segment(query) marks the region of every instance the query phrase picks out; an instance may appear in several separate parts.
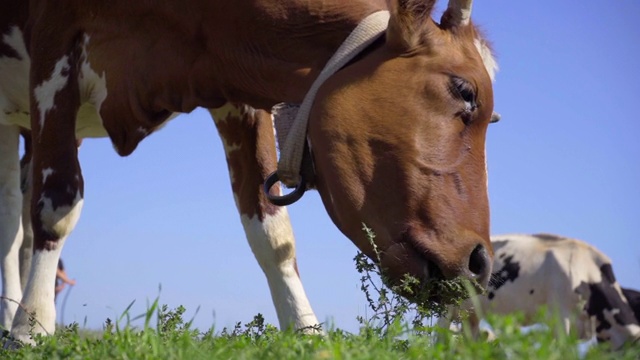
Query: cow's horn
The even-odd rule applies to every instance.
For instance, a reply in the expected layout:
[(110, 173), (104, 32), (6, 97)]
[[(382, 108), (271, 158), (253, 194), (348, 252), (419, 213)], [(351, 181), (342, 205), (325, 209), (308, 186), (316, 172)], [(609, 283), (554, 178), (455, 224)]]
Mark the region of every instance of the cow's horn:
[(445, 13), (448, 17), (448, 25), (452, 27), (465, 26), (469, 24), (471, 15), (472, 5), (472, 0), (449, 0), (447, 9)]

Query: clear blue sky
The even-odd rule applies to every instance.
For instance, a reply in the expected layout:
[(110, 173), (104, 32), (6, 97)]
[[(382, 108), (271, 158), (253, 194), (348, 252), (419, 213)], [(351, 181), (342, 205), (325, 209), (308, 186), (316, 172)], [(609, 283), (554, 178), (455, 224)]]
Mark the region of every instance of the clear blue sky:
[[(640, 122), (638, 118), (640, 106), (640, 2), (632, 0), (605, 1), (593, 0), (577, 2), (549, 1), (526, 2), (484, 1), (475, 3), (474, 18), (492, 41), (501, 67), (495, 86), (495, 109), (502, 114), (502, 122), (489, 127), (488, 154), (493, 233), (520, 232), (550, 232), (580, 238), (594, 245), (613, 258), (614, 270), (622, 285), (640, 289)], [(232, 198), (221, 143), (207, 111), (198, 110), (177, 118), (164, 129), (146, 139), (129, 158), (118, 158), (107, 139), (85, 141), (80, 152), (86, 183), (84, 213), (62, 252), (69, 273), (78, 283), (69, 296), (64, 315), (65, 322), (76, 321), (98, 329), (107, 317), (117, 317), (134, 298), (133, 316), (144, 312), (146, 302), (156, 298), (161, 283), (160, 302), (171, 306), (186, 305), (188, 318), (201, 306), (194, 324), (203, 330), (215, 323), (217, 328), (248, 321), (260, 311), (270, 323), (277, 324), (266, 281), (247, 244)], [(320, 320), (332, 319), (337, 326), (352, 331), (357, 329), (356, 315), (365, 315), (365, 305), (352, 259), (357, 249), (335, 228), (324, 211), (318, 194), (312, 191), (289, 209), (296, 235), (299, 267), (310, 301)]]

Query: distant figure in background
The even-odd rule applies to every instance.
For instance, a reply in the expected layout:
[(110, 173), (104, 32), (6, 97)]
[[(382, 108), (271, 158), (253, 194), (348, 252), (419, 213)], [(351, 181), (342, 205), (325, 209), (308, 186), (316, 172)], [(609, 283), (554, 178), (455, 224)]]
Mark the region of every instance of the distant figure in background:
[(64, 289), (67, 284), (73, 286), (76, 284), (76, 281), (72, 279), (69, 279), (64, 269), (63, 261), (60, 259), (58, 263), (58, 266), (56, 274), (55, 289), (55, 297), (57, 300), (57, 295)]

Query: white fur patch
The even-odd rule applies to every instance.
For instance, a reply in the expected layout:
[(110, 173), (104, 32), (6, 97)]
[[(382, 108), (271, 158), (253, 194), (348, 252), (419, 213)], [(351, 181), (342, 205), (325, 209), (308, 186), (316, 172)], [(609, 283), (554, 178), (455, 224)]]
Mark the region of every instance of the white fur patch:
[(634, 324), (630, 324), (625, 326), (619, 325), (618, 321), (615, 319), (615, 315), (619, 313), (620, 309), (604, 309), (603, 314), (605, 319), (611, 326), (609, 329), (604, 329), (597, 335), (601, 338), (610, 339), (613, 349), (617, 349), (623, 346), (625, 342), (631, 339), (640, 339), (640, 326)]
[(76, 133), (78, 138), (95, 137), (106, 137), (107, 133), (103, 126), (99, 112), (103, 103), (106, 99), (108, 95), (106, 81), (106, 75), (103, 71), (101, 74), (96, 73), (92, 67), (89, 60), (88, 46), (91, 38), (88, 34), (84, 34), (82, 46), (80, 69), (78, 76), (78, 83), (80, 91), (80, 99), (81, 105), (78, 113), (76, 125)]
[(63, 89), (68, 83), (68, 74), (63, 74), (63, 72), (67, 72), (70, 70), (69, 57), (65, 54), (61, 59), (56, 62), (55, 66), (50, 78), (44, 81), (34, 89), (34, 95), (40, 114), (40, 132), (44, 128), (45, 118), (47, 112), (54, 108), (54, 102), (55, 94)]
[[(29, 129), (31, 128), (29, 112), (29, 70), (31, 61), (25, 46), (22, 33), (18, 27), (12, 27), (9, 33), (3, 35), (2, 41), (16, 51), (20, 59), (5, 57), (0, 57), (0, 124), (13, 124)], [(89, 36), (85, 35), (82, 50), (82, 61), (78, 79), (80, 88), (81, 102), (76, 123), (76, 133), (78, 138), (95, 137), (106, 137), (107, 133), (103, 126), (98, 112), (107, 95), (106, 82), (106, 75), (103, 73), (99, 75), (93, 70), (89, 62), (87, 48), (89, 41)], [(68, 69), (70, 64), (63, 64), (59, 61), (51, 79), (39, 85), (38, 92), (44, 102), (39, 104), (41, 125), (43, 124), (45, 111), (50, 110), (53, 106), (53, 95), (66, 84), (67, 78), (58, 76), (61, 69)]]
[(23, 39), (22, 33), (18, 26), (12, 26), (8, 34), (4, 34), (2, 39), (4, 43), (8, 45), (17, 52), (18, 55), (23, 59), (28, 60), (29, 58)]
[(83, 204), (83, 200), (79, 191), (75, 193), (75, 198), (72, 205), (60, 206), (54, 209), (51, 199), (48, 198), (42, 195), (39, 201), (42, 206), (40, 216), (43, 227), (47, 230), (61, 237), (65, 237), (68, 236), (76, 225), (80, 215)]
[[(243, 106), (239, 107), (234, 105), (235, 104), (227, 103), (219, 108), (213, 109), (209, 109), (209, 111), (214, 120), (216, 124), (226, 123), (227, 119), (232, 116), (237, 117), (243, 117), (243, 112), (250, 111), (256, 111), (251, 108), (247, 106)], [(232, 152), (237, 150), (241, 148), (241, 146), (237, 144), (231, 144), (223, 137), (221, 137), (226, 154), (228, 155)]]
[(495, 75), (499, 68), (497, 62), (490, 49), (487, 45), (485, 41), (475, 38), (474, 43), (483, 61), (485, 67), (489, 75), (492, 82), (495, 80)]
[(98, 112), (107, 96), (106, 77), (104, 72), (99, 75), (94, 71), (89, 62), (89, 55), (87, 49), (88, 44), (90, 39), (89, 35), (85, 34), (83, 39), (82, 52), (81, 57), (83, 60), (80, 67), (80, 71), (78, 80), (81, 90), (81, 102), (89, 102), (95, 106)]
[(54, 169), (49, 167), (42, 170), (43, 184), (46, 183), (47, 178), (54, 173)]
[(255, 111), (252, 107), (245, 105), (238, 105), (231, 103), (227, 102), (222, 106), (218, 108), (208, 110), (216, 122), (226, 121), (229, 116), (241, 117), (243, 113), (248, 113), (251, 117)]
[[(238, 117), (242, 117), (242, 108), (229, 103), (227, 103), (220, 108), (212, 109), (208, 109), (214, 121), (218, 126), (227, 122), (228, 117), (233, 116)], [(222, 135), (221, 138), (227, 159), (231, 157), (233, 152), (241, 149), (241, 145), (229, 143)], [(235, 183), (235, 175), (233, 170), (229, 165), (228, 169), (231, 183)], [(239, 207), (238, 196), (234, 193), (234, 198), (237, 207)], [(253, 111), (248, 106), (244, 111)]]
[(267, 279), (280, 324), (281, 330), (292, 326), (296, 329), (306, 328), (319, 324), (311, 307), (300, 279), (295, 269), (295, 244), (288, 214), (285, 208), (280, 208), (276, 214), (266, 217), (262, 223), (257, 217), (250, 218), (243, 214), (241, 218), (250, 246)]

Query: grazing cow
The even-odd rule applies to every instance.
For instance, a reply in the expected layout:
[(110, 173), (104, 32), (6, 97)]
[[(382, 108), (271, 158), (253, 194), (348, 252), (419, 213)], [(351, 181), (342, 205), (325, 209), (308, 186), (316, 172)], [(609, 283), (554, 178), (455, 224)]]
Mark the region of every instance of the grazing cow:
[[(629, 305), (638, 306), (638, 292), (630, 289), (623, 290), (616, 281), (610, 259), (597, 249), (579, 240), (547, 234), (524, 235), (511, 234), (491, 237), (495, 255), (492, 274), (486, 294), (477, 298), (480, 311), (471, 311), (468, 321), (471, 327), (471, 333), (477, 336), (479, 332), (479, 314), (486, 313), (506, 314), (517, 312), (524, 312), (526, 325), (530, 325), (539, 308), (544, 305), (548, 306), (552, 315), (558, 314), (563, 321), (568, 334), (573, 326), (581, 339), (590, 339), (594, 333), (599, 342), (610, 341), (613, 348), (618, 348), (626, 342), (640, 339), (640, 318)], [(448, 317), (442, 317), (439, 321), (439, 326), (448, 327), (452, 319), (458, 318), (458, 310), (453, 310)], [(472, 308), (470, 300), (463, 307)], [(631, 300), (634, 293), (636, 298)]]
[[(79, 218), (83, 202), (83, 180), (77, 156), (76, 138), (109, 136), (118, 155), (130, 155), (141, 140), (163, 125), (174, 113), (188, 112), (199, 106), (210, 108), (225, 147), (233, 192), (251, 248), (267, 278), (281, 327), (305, 328), (317, 324), (298, 275), (293, 237), (286, 210), (267, 201), (280, 195), (279, 186), (262, 193), (264, 179), (279, 166), (275, 178), (292, 187), (316, 187), (334, 224), (369, 257), (380, 251), (381, 261), (391, 281), (398, 281), (407, 273), (424, 280), (462, 276), (487, 284), (492, 260), (489, 225), (484, 137), (493, 112), (492, 77), (496, 67), (489, 49), (470, 21), (471, 0), (451, 0), (439, 24), (430, 17), (436, 0), (271, 0), (112, 1), (72, 0), (61, 3), (39, 0), (0, 0), (0, 93), (1, 199), (4, 239), (13, 239), (4, 245), (3, 270), (16, 265), (21, 195), (16, 191), (18, 126), (32, 129), (33, 160), (31, 212), (34, 246), (31, 270), (21, 303), (11, 326), (11, 336), (29, 342), (29, 312), (35, 312), (35, 334), (52, 333), (55, 323), (52, 286), (61, 249)], [(302, 104), (283, 154), (277, 165), (272, 121), (268, 110), (280, 102)], [(313, 172), (300, 175), (300, 155), (307, 151)], [(376, 232), (375, 244), (371, 244), (362, 230), (363, 222)]]

